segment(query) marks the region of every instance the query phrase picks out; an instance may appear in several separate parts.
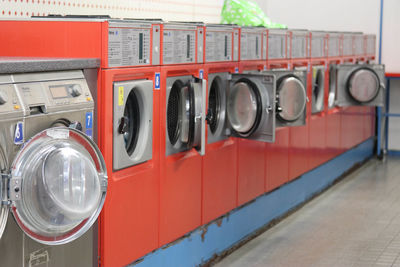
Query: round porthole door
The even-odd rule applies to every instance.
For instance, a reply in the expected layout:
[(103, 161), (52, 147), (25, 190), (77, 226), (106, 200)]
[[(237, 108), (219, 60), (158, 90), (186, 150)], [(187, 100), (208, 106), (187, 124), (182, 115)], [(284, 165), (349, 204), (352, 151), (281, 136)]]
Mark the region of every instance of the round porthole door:
[[(0, 177), (0, 240), (5, 230), (5, 229), (8, 217), (9, 207), (2, 202), (7, 200), (7, 194), (6, 187), (7, 189), (5, 182), (7, 180)], [(0, 145), (0, 173), (6, 174), (7, 172), (7, 161), (4, 152)]]
[(313, 78), (312, 99), (312, 111), (313, 113), (317, 113), (323, 111), (324, 107), (324, 100), (325, 80), (325, 76), (324, 69), (322, 68), (315, 68), (313, 71)]
[(356, 70), (350, 75), (347, 86), (348, 92), (351, 97), (356, 101), (360, 103), (366, 103), (370, 102), (375, 99), (378, 94), (380, 89), (380, 85), (379, 78), (376, 73), (372, 70), (367, 68), (362, 68)]
[(230, 124), (232, 129), (241, 137), (248, 137), (256, 130), (259, 125), (261, 120), (262, 104), (261, 95), (256, 86), (256, 85), (249, 80), (245, 79), (241, 79), (234, 84), (230, 89), (227, 102), (227, 113)]
[(11, 176), (9, 184), (9, 195), (11, 202), (11, 210), (20, 228), (29, 236), (38, 242), (49, 245), (56, 245), (68, 243), (78, 238), (88, 230), (98, 217), (104, 203), (107, 187), (107, 174), (104, 160), (96, 144), (89, 138), (79, 131), (64, 127), (46, 129), (29, 140), (18, 153), (11, 167)]
[(293, 122), (300, 118), (302, 115), (306, 106), (307, 97), (305, 88), (303, 84), (297, 77), (293, 76), (287, 76), (279, 79), (277, 84), (278, 84), (277, 94), (278, 98), (278, 107), (280, 107), (280, 112), (277, 113), (277, 117), (281, 120), (285, 122)]

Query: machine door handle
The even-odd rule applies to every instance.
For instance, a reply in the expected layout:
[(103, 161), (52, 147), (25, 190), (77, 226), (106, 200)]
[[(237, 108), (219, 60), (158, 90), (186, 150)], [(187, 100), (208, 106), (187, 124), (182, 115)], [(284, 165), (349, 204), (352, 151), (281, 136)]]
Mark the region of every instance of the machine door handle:
[(212, 109), (209, 108), (206, 116), (206, 120), (208, 124), (211, 124), (212, 120), (213, 122), (214, 116)]
[(69, 126), (69, 128), (75, 129), (81, 131), (83, 130), (82, 125), (80, 122), (76, 121), (75, 122), (71, 122)]
[(127, 116), (122, 116), (124, 117), (121, 117), (119, 126), (118, 127), (118, 133), (123, 134), (124, 134), (128, 131), (129, 119)]

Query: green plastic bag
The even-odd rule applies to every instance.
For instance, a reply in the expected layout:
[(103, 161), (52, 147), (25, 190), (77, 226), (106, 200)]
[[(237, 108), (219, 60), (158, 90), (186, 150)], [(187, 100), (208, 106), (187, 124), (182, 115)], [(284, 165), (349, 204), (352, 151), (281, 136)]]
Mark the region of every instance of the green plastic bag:
[(221, 14), (222, 19), (221, 20), (221, 24), (236, 24), (240, 26), (263, 26), (269, 28), (287, 28), (286, 25), (281, 24), (272, 22), (265, 14), (257, 4), (251, 1), (245, 0), (225, 0), (224, 3)]

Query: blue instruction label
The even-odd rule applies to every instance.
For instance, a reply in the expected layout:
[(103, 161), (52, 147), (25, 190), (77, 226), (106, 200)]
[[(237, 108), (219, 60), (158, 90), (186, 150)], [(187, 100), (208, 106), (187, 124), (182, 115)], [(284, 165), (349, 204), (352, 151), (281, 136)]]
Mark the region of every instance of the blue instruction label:
[(86, 132), (86, 135), (92, 139), (93, 137), (93, 129), (86, 129), (85, 134)]
[(199, 78), (202, 79), (203, 79), (204, 75), (204, 71), (201, 69), (199, 72)]
[(160, 89), (160, 73), (155, 73), (155, 89), (158, 90)]
[(235, 69), (235, 73), (239, 73), (239, 68), (236, 67)]
[(93, 112), (87, 112), (86, 114), (86, 118), (85, 122), (86, 126), (86, 129), (92, 129), (93, 127)]
[(15, 129), (14, 142), (14, 144), (22, 144), (24, 141), (24, 135), (23, 126), (24, 126), (23, 122), (18, 122)]

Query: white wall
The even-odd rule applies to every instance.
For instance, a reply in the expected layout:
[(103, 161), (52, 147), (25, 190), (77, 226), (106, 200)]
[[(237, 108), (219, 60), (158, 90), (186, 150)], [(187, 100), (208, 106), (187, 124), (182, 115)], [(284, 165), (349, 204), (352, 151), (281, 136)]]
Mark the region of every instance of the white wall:
[(96, 14), (107, 15), (117, 18), (161, 18), (165, 20), (202, 21), (215, 23), (220, 22), (220, 11), (224, 0), (11, 0), (0, 0), (0, 18), (18, 18), (29, 17), (33, 15), (62, 14), (79, 14), (92, 15)]

